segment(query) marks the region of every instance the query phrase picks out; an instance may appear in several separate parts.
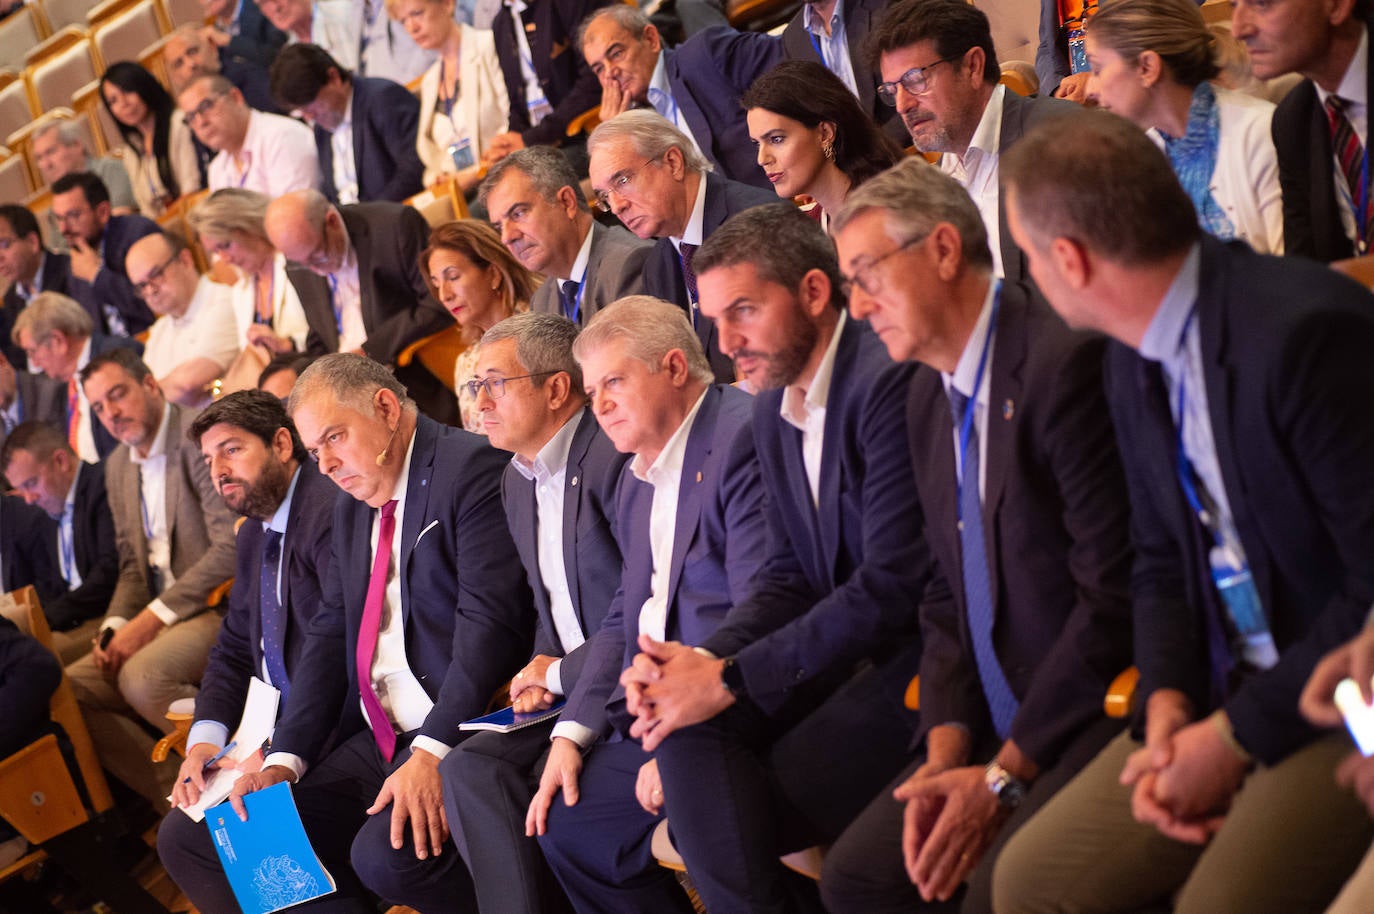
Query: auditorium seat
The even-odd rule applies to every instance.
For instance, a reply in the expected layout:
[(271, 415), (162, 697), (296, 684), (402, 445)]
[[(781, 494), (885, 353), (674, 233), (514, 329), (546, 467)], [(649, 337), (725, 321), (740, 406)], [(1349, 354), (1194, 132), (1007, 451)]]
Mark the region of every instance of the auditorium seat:
[(166, 32), (158, 6), (153, 0), (139, 0), (110, 17), (92, 25), (92, 40), (103, 69), (116, 62), (137, 60), (142, 50), (160, 39)]
[(34, 8), (26, 4), (20, 7), (0, 22), (0, 66), (20, 68), (24, 65), (25, 55), (44, 40), (48, 34), (46, 26), (41, 20), (41, 13), (36, 12)]

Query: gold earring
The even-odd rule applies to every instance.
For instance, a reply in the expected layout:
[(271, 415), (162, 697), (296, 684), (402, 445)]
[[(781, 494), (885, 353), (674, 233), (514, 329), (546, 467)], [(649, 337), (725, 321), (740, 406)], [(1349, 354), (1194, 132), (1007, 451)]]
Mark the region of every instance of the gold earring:
[(833, 141), (827, 140), (822, 143), (821, 150), (824, 158), (830, 161), (834, 161), (834, 154)]

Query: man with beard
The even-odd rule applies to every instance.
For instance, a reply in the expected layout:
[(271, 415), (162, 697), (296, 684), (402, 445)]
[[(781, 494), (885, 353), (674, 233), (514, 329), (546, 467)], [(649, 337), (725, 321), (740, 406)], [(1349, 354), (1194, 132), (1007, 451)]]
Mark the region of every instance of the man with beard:
[(1045, 118), (1076, 109), (1075, 103), (1046, 98), (1022, 98), (999, 85), (1000, 73), (986, 14), (963, 0), (903, 0), (890, 8), (871, 38), (880, 71), (879, 97), (896, 108), (919, 152), (943, 154), (938, 166), (961, 183), (976, 203), (987, 229), (996, 274), (1018, 282), (1028, 278), (1025, 259), (1010, 236), (999, 188), (998, 160), (1025, 132)]
[(819, 225), (789, 203), (774, 203), (736, 215), (708, 238), (696, 256), (702, 313), (715, 323), (722, 349), (759, 393), (751, 421), (765, 491), (769, 546), (761, 569), (720, 627), (693, 647), (639, 635), (640, 653), (622, 677), (630, 711), (639, 716), (631, 731), (655, 757), (677, 846), (708, 911), (819, 911), (814, 884), (789, 877), (777, 855), (832, 841), (905, 763), (918, 718), (903, 702), (922, 650), (915, 611), (933, 569), (922, 534), (923, 517), (910, 468), (904, 405), (912, 366), (894, 365), (868, 324), (844, 317), (842, 284), (833, 245)]
[[(330, 572), (330, 519), (338, 492), (309, 459), (281, 400), (267, 393), (248, 389), (228, 395), (205, 410), (191, 423), (187, 438), (200, 448), (217, 492), (231, 509), (246, 519), (238, 536), (235, 584), (217, 642), (211, 652), (196, 703), (196, 718), (188, 736), (186, 754), (173, 791), (173, 802), (182, 808), (196, 803), (205, 784), (205, 765), (224, 745), (241, 716), (252, 677), (258, 677), (281, 692), (280, 708), (285, 704), (305, 641), (305, 632), (320, 605), (321, 581)], [(168, 816), (159, 832), (159, 852), (168, 871), (180, 885), (195, 873), (179, 866), (182, 852), (192, 842), (209, 843), (208, 831), (186, 816)]]

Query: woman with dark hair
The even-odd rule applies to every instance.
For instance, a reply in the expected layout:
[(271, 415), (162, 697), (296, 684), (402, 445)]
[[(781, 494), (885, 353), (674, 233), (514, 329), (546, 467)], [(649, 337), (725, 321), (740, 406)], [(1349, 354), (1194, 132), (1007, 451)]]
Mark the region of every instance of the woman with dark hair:
[(1215, 40), (1194, 0), (1111, 0), (1103, 3), (1086, 25), (1085, 43), (1090, 75), (1087, 85), (1088, 98), (1143, 128), (1167, 156), (1196, 209), (1202, 228), (1223, 240), (1241, 239), (1259, 253), (1283, 254), (1283, 204), (1276, 153), (1270, 133), (1274, 104), (1211, 84), (1219, 72)]
[(135, 62), (117, 62), (107, 68), (100, 81), (100, 94), (107, 111), (115, 121), (131, 153), (125, 160), (139, 209), (145, 215), (155, 218), (180, 196), (200, 190), (203, 182), (191, 133), (172, 98), (152, 74)]
[(822, 65), (813, 61), (784, 61), (756, 80), (741, 97), (751, 138), (758, 149), (758, 161), (779, 197), (809, 196), (817, 204), (811, 211), (826, 227), (829, 213), (837, 210), (851, 189), (900, 161), (903, 152), (877, 127), (842, 81)]
[(452, 314), (466, 347), (455, 363), (455, 387), (464, 429), (485, 435), (476, 403), (464, 386), (475, 374), (480, 339), (489, 328), (514, 313), (528, 311), (530, 299), (540, 280), (512, 256), (490, 224), (472, 219), (463, 219), (436, 227), (431, 234), (429, 246), (420, 254), (419, 265), (435, 299)]

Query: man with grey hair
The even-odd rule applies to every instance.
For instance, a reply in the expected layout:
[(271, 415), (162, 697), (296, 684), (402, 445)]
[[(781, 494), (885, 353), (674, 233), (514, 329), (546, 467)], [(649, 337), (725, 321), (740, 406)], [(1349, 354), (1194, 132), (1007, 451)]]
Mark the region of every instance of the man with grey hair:
[(505, 245), (526, 268), (547, 278), (531, 299), (531, 309), (538, 312), (560, 313), (581, 327), (602, 307), (624, 296), (643, 292), (642, 271), (651, 243), (636, 238), (623, 228), (599, 224), (585, 206), (576, 174), (562, 152), (547, 145), (518, 150), (491, 167), (478, 193)]
[(128, 338), (107, 336), (97, 332), (90, 314), (75, 300), (57, 292), (45, 291), (35, 295), (17, 317), (11, 333), (13, 341), (24, 351), (30, 369), (39, 371), (66, 387), (65, 429), (69, 444), (82, 460), (95, 464), (109, 455), (118, 444), (117, 440), (91, 412), (89, 402), (76, 376), (93, 357), (115, 348), (136, 349), (138, 344)]
[(731, 216), (750, 207), (778, 201), (775, 194), (716, 175), (687, 137), (661, 116), (648, 111), (628, 111), (599, 125), (588, 140), (591, 185), (599, 208), (615, 214), (637, 237), (658, 239), (643, 265), (646, 294), (678, 304), (688, 315), (719, 382), (733, 382), (735, 370), (716, 343), (714, 324), (698, 312), (696, 278), (691, 259), (706, 238)]
[[(758, 390), (752, 425), (766, 498), (765, 516), (771, 535), (764, 567), (724, 624), (699, 645), (704, 652), (642, 633), (633, 667), (622, 676), (636, 721), (632, 731), (657, 758), (678, 847), (708, 910), (819, 911), (814, 883), (789, 876), (777, 855), (832, 841), (903, 766), (919, 718), (902, 703), (922, 649), (914, 609), (932, 573), (908, 453), (905, 405), (912, 366), (893, 364), (866, 323), (844, 318), (840, 276), (832, 243), (819, 225), (789, 202), (774, 203), (731, 217), (698, 252), (703, 312), (715, 320), (723, 350), (734, 358), (742, 377)], [(812, 826), (787, 830), (780, 842), (777, 823), (798, 815)]]
[(666, 49), (657, 29), (637, 6), (615, 2), (596, 11), (585, 20), (578, 32), (577, 44), (602, 87), (600, 118), (605, 122), (633, 108), (653, 109), (679, 129), (694, 149), (722, 170), (728, 178), (772, 190), (758, 163), (739, 99), (750, 84), (784, 58), (781, 41), (763, 33), (739, 32), (723, 25), (703, 29), (674, 49)]
[[(108, 190), (112, 215), (126, 215), (137, 211), (137, 206), (127, 170), (119, 160), (108, 157), (94, 157), (88, 154), (78, 120), (52, 120), (39, 126), (30, 137), (30, 145), (32, 158), (45, 184), (49, 186), (67, 174), (87, 171), (100, 178)], [(54, 214), (50, 211), (47, 217), (47, 242), (55, 251), (65, 252), (68, 247), (59, 228)]]
[[(301, 375), (289, 398), (288, 410), (319, 469), (349, 495), (335, 504), (329, 575), (263, 769), (239, 779), (231, 801), (244, 817), (243, 794), (285, 781), (299, 782), (293, 792), (310, 840), (339, 885), (329, 902), (333, 910), (369, 911), (366, 891), (424, 911), (471, 910), (472, 883), (448, 836), (439, 764), (456, 744), (460, 722), (482, 714), (493, 692), (516, 672), (528, 651), (534, 614), (500, 503), (500, 477), (508, 461), (481, 438), (423, 417), (386, 367), (361, 355), (338, 353), (318, 359)], [(197, 903), (203, 910), (235, 910), (234, 896), (213, 851), (185, 863), (199, 885)], [(347, 667), (346, 681), (336, 673), (341, 660)]]
[(925, 643), (920, 662), (921, 726), (911, 743), (907, 769), (878, 794), (827, 854), (821, 886), (828, 910), (838, 912), (914, 911), (961, 894), (965, 911), (991, 911), (991, 873), (1001, 845), (1122, 728), (1102, 713), (1102, 697), (1115, 674), (1130, 665), (1129, 502), (1101, 382), (1102, 337), (1072, 330), (1024, 286), (995, 278), (983, 220), (957, 180), (911, 159), (855, 189), (832, 224), (849, 287), (851, 317), (869, 321), (895, 360), (920, 362), (905, 405), (911, 460), (936, 576), (918, 606)]
[[(543, 710), (575, 688), (591, 650), (587, 642), (599, 629), (620, 581), (621, 552), (614, 536), (616, 496), (626, 458), (603, 433), (587, 403), (581, 371), (571, 353), (577, 325), (558, 315), (530, 312), (503, 320), (485, 333), (475, 377), (468, 383), (491, 445), (514, 453), (501, 481), (506, 517), (533, 592), (538, 619), (534, 656), (511, 682), (510, 693), (516, 712)], [(547, 754), (553, 719), (509, 734), (480, 733), (465, 741), (441, 766), (449, 825), (472, 874), (481, 910), (510, 913), (553, 910), (560, 895), (535, 841), (524, 834), (523, 817)]]
[(250, 108), (243, 93), (224, 75), (208, 74), (193, 79), (177, 96), (178, 106), (197, 139), (216, 154), (207, 167), (206, 186), (211, 191), (226, 187), (242, 187), (276, 197), (288, 192), (321, 186), (319, 159), (313, 132), (301, 122), (272, 112)]
[(746, 592), (766, 550), (762, 485), (749, 428), (751, 398), (729, 385), (713, 385), (711, 369), (684, 315), (669, 303), (642, 295), (619, 300), (595, 316), (573, 346), (595, 415), (618, 451), (634, 455), (622, 477), (615, 536), (624, 546), (619, 588), (600, 630), (592, 637), (584, 668), (557, 723), (539, 787), (526, 818), (526, 835), (536, 835), (553, 870), (578, 911), (692, 911), (671, 873), (657, 866), (650, 845), (651, 834), (665, 813), (655, 765), (629, 731), (631, 720), (618, 678), (636, 652), (640, 634), (692, 645), (703, 643)]

